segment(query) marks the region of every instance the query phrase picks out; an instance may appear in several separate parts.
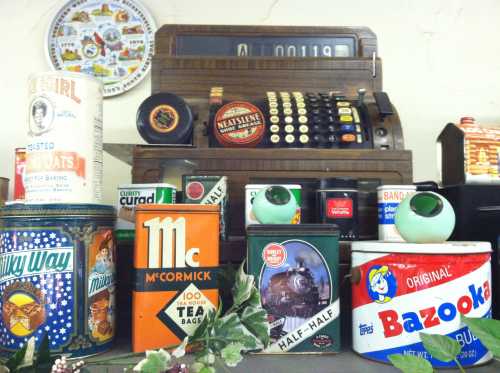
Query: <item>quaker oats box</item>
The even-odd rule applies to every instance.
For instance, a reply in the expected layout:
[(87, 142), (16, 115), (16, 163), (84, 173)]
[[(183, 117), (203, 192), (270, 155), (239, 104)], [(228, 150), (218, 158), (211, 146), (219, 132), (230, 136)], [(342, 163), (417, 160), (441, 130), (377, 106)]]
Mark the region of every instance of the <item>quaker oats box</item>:
[(265, 225), (250, 225), (247, 230), (247, 266), (248, 273), (255, 276), (255, 282), (260, 292), (262, 305), (267, 310), (270, 326), (271, 344), (262, 352), (271, 354), (290, 353), (330, 353), (339, 352), (341, 344), (340, 335), (339, 280), (339, 233), (336, 225), (318, 224), (286, 225)]

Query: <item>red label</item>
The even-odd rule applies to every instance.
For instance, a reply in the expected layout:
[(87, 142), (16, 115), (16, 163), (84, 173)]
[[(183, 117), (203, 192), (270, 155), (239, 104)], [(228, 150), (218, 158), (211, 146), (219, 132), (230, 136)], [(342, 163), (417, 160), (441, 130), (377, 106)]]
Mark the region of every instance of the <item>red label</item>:
[(348, 198), (331, 198), (327, 200), (327, 209), (326, 213), (328, 218), (353, 218), (353, 203), (352, 199)]
[(264, 248), (262, 253), (262, 257), (266, 265), (270, 267), (279, 267), (285, 263), (287, 256), (286, 250), (284, 246), (277, 243), (270, 243)]
[(255, 146), (261, 141), (265, 130), (265, 121), (264, 116), (258, 107), (248, 102), (236, 101), (225, 105), (218, 110), (215, 116), (213, 129), (215, 136), (219, 143), (225, 146)]
[(22, 200), (25, 198), (24, 177), (25, 173), (26, 157), (26, 152), (24, 148), (17, 148), (15, 151), (15, 168), (14, 191), (14, 200)]
[(193, 200), (198, 200), (202, 198), (205, 191), (202, 183), (195, 181), (196, 182), (191, 182), (187, 184), (186, 189), (186, 193), (187, 197)]

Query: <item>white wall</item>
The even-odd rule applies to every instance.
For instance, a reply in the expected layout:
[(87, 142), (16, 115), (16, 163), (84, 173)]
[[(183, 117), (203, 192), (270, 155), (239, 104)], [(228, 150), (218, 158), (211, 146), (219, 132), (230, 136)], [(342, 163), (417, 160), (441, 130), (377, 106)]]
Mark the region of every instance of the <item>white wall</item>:
[[(362, 0), (335, 1), (331, 0), (217, 0), (142, 0), (143, 4), (152, 12), (158, 25), (170, 23), (219, 24), (358, 26), (369, 26), (378, 35), (379, 53), (383, 60), (384, 87), (398, 110), (402, 120), (406, 146), (413, 151), (415, 180), (435, 179), (435, 138), (444, 125), (465, 115), (472, 115), (480, 122), (500, 123), (500, 0), (473, 1), (461, 0), (388, 0), (384, 1)], [(48, 70), (49, 66), (45, 54), (45, 33), (52, 16), (65, 2), (60, 0), (0, 0), (0, 34), (2, 50), (0, 61), (0, 111), (1, 115), (0, 156), (1, 161), (0, 176), (13, 178), (14, 147), (24, 146), (27, 140), (27, 78), (30, 73)], [(144, 81), (126, 94), (105, 100), (104, 109), (104, 142), (139, 142), (135, 127), (136, 108), (150, 93), (149, 75)], [(116, 184), (130, 182), (130, 168), (106, 154), (105, 159), (105, 202), (114, 204)]]

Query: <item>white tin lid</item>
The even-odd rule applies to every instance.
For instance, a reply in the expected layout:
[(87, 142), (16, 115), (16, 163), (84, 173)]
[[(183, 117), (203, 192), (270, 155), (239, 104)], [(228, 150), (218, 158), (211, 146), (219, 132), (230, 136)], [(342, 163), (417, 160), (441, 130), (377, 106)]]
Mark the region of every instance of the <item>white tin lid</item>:
[(245, 185), (245, 189), (261, 189), (266, 188), (270, 186), (280, 186), (284, 187), (288, 189), (300, 189), (302, 188), (301, 185), (295, 184), (281, 184), (277, 183), (275, 184), (249, 184)]
[(365, 241), (353, 241), (351, 247), (353, 252), (380, 253), (397, 253), (420, 254), (467, 254), (491, 252), (491, 246), (490, 242), (453, 241), (449, 241), (442, 243), (431, 243), (421, 244), (401, 242), (366, 241)]
[(175, 189), (176, 189), (176, 186), (166, 183), (146, 183), (142, 184), (138, 183), (140, 184), (120, 184), (118, 187), (119, 190), (128, 189), (141, 189), (154, 188), (158, 188), (160, 187), (165, 188), (169, 187)]
[(377, 191), (380, 190), (388, 190), (386, 189), (395, 190), (411, 190), (416, 191), (416, 186), (414, 185), (382, 185), (377, 187)]

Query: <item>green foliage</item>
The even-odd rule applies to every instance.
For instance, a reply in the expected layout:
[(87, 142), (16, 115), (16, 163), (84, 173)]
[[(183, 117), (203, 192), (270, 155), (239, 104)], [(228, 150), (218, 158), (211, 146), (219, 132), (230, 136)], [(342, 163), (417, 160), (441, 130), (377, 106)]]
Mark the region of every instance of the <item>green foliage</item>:
[(134, 371), (145, 373), (161, 373), (165, 371), (170, 367), (170, 363), (171, 357), (169, 353), (162, 349), (155, 351), (146, 351), (146, 358), (141, 361), (134, 367)]
[[(231, 279), (233, 284), (232, 291), (232, 306), (223, 314), (221, 305), (218, 310), (208, 313), (202, 322), (189, 340), (190, 343), (201, 343), (202, 351), (198, 355), (195, 367), (200, 373), (205, 369), (213, 369), (216, 360), (221, 359), (228, 367), (235, 367), (242, 359), (242, 353), (261, 349), (269, 344), (269, 326), (266, 312), (261, 305), (259, 292), (254, 283), (254, 276), (246, 275), (243, 263), (237, 271), (225, 275), (226, 279)], [(226, 284), (221, 286), (226, 288), (231, 287)]]
[(483, 318), (469, 318), (462, 315), (461, 321), (468, 326), (470, 330), (481, 342), (496, 358), (500, 358), (500, 321), (498, 320)]
[(240, 353), (244, 350), (244, 346), (240, 343), (233, 343), (226, 345), (221, 351), (221, 356), (227, 366), (231, 367), (235, 367), (243, 358), (242, 354)]
[(389, 359), (394, 366), (399, 369), (404, 373), (432, 373), (433, 371), (432, 365), (424, 358), (411, 355), (393, 354), (388, 356)]
[[(235, 367), (243, 358), (242, 353), (261, 349), (269, 344), (269, 326), (266, 312), (262, 307), (260, 301), (260, 294), (254, 283), (254, 276), (247, 275), (242, 266), (236, 271), (228, 269), (218, 278), (228, 281), (224, 283), (219, 283), (219, 289), (231, 289), (232, 305), (223, 313), (222, 300), (218, 309), (209, 311), (193, 334), (171, 353), (174, 358), (182, 358), (188, 343), (201, 349), (196, 353), (194, 362), (190, 367), (190, 372), (197, 373), (215, 373), (215, 366), (217, 362), (229, 367)], [(145, 358), (134, 367), (134, 371), (146, 373), (160, 373), (170, 368), (173, 364), (168, 353), (162, 350), (157, 351), (148, 351)]]
[[(46, 333), (43, 338), (35, 358), (35, 341), (34, 337), (31, 337), (26, 344), (9, 358), (5, 364), (5, 367), (9, 369), (10, 373), (50, 373), (55, 360), (61, 356), (51, 356), (50, 352), (48, 335)], [(2, 372), (1, 368), (0, 372)]]
[(425, 349), (435, 358), (445, 362), (449, 362), (455, 360), (457, 355), (461, 352), (461, 346), (456, 340), (444, 335), (420, 333), (420, 337)]

